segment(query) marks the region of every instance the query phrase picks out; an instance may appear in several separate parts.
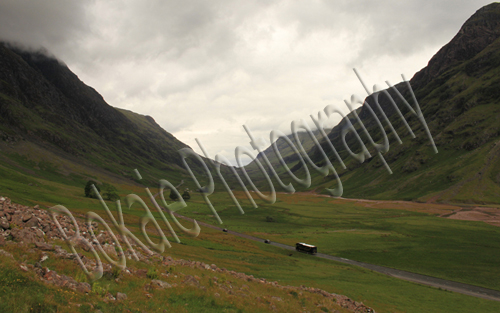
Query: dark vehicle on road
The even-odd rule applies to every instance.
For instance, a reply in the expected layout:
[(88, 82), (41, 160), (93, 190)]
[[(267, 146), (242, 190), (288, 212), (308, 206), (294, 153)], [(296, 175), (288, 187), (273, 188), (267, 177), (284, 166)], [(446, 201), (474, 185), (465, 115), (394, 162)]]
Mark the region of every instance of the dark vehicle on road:
[(300, 252), (303, 252), (311, 254), (316, 254), (317, 252), (317, 247), (309, 244), (303, 243), (296, 243), (296, 250)]
[(264, 242), (267, 244), (270, 244), (270, 240), (266, 239)]
[(225, 228), (221, 230), (224, 232), (228, 232), (228, 229)]

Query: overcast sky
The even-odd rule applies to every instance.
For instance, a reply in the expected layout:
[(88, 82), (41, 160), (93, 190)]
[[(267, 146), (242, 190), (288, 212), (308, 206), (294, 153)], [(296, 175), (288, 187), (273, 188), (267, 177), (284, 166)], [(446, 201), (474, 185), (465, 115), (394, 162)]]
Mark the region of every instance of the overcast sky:
[(104, 1), (32, 0), (0, 0), (0, 39), (18, 42), (33, 48), (43, 46), (65, 63), (87, 84), (95, 88), (110, 105), (153, 117), (163, 128), (201, 154), (194, 138), (201, 140), (212, 159), (218, 152), (233, 161), (235, 146), (249, 146), (249, 139), (241, 125), (246, 125), (258, 137), (269, 138), (269, 132), (277, 128), (289, 134), (291, 121), (303, 118), (310, 121), (309, 115), (316, 114), (330, 103), (344, 110), (343, 100), (354, 94), (367, 96), (352, 69), (356, 68), (369, 86), (384, 85), (384, 81), (399, 82), (402, 74), (409, 78), (426, 65), (429, 59), (458, 32), (459, 28), (476, 10), (491, 2), (478, 0), (344, 1), (276, 1), (264, 0), (242, 1), (170, 1), (110, 0)]

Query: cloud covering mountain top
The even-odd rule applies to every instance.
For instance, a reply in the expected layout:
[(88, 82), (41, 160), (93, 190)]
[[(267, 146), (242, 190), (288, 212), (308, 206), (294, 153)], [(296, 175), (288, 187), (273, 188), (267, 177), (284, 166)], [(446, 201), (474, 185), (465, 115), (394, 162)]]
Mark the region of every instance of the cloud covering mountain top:
[(432, 55), (453, 37), (465, 20), (488, 1), (306, 1), (253, 1), (249, 2), (219, 1), (70, 1), (56, 0), (37, 2), (22, 0), (5, 0), (0, 3), (0, 38), (34, 49), (44, 47), (63, 61), (85, 82), (100, 92), (109, 104), (154, 117), (161, 126), (198, 151), (194, 138), (199, 138), (212, 157), (218, 152), (233, 160), (235, 146), (248, 144), (249, 140), (241, 125), (245, 124), (258, 136), (267, 137), (271, 129), (289, 131), (291, 121), (315, 114), (330, 103), (344, 108), (343, 101), (352, 94), (367, 95), (351, 69), (356, 66), (369, 86), (389, 80), (396, 84), (402, 72), (409, 78), (426, 64)]

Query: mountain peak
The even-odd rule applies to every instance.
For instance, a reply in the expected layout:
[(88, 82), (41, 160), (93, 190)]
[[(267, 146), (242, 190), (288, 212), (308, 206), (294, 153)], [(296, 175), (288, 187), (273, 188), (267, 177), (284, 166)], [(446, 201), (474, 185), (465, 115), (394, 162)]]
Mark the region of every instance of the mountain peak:
[(424, 84), (436, 77), (458, 63), (468, 60), (472, 58), (500, 37), (500, 3), (493, 3), (483, 7), (475, 12), (463, 25), (459, 31), (451, 41), (440, 49), (430, 60), (427, 67), (416, 73), (412, 81), (412, 85), (419, 86), (421, 81)]

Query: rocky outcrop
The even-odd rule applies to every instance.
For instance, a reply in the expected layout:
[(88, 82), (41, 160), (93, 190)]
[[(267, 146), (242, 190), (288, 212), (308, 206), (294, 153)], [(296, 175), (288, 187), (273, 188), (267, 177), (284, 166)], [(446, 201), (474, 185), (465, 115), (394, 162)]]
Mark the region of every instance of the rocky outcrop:
[(66, 287), (75, 291), (82, 293), (91, 293), (91, 287), (89, 283), (83, 282), (77, 282), (76, 280), (69, 276), (64, 275), (60, 275), (55, 272), (50, 270), (46, 267), (43, 268), (35, 267), (34, 270), (37, 274), (38, 273), (44, 282), (62, 287)]
[(500, 3), (493, 3), (480, 9), (466, 21), (454, 38), (450, 42), (444, 46), (432, 57), (427, 66), (419, 72), (412, 78), (411, 83), (414, 88), (418, 88), (424, 85), (453, 66), (461, 62), (468, 60), (472, 58), (493, 42), (500, 37)]

